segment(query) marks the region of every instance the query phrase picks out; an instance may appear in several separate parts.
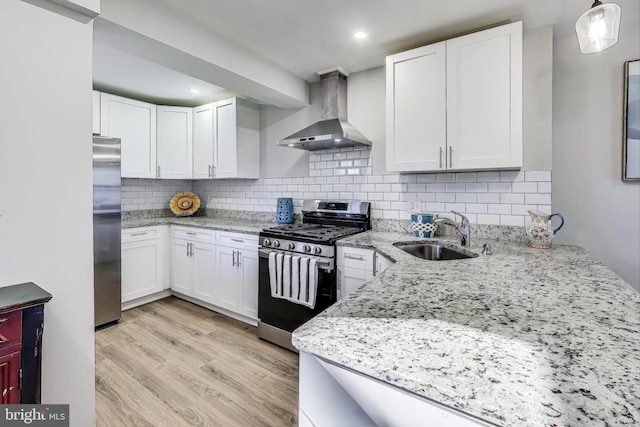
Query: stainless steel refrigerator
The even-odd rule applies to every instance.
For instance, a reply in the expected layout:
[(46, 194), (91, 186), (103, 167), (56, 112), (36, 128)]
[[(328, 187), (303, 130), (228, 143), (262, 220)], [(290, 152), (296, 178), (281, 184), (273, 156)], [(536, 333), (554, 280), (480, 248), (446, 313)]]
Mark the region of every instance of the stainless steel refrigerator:
[(116, 322), (120, 319), (121, 315), (121, 146), (120, 139), (93, 136), (93, 220), (94, 264), (94, 285), (95, 323), (96, 327)]

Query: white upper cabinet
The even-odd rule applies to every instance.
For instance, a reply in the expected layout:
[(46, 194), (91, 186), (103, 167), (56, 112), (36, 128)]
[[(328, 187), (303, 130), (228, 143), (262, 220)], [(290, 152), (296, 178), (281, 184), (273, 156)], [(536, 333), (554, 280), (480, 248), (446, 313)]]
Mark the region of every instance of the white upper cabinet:
[(109, 94), (101, 92), (101, 118), (100, 135), (121, 139), (121, 176), (133, 178), (156, 178), (156, 106), (151, 104)]
[(101, 92), (93, 90), (92, 117), (92, 134), (96, 135), (100, 135), (100, 129), (101, 125), (100, 118), (100, 106)]
[(259, 178), (259, 113), (258, 106), (248, 101), (238, 98), (224, 100), (194, 108), (194, 171), (193, 175), (194, 179), (211, 178)]
[(192, 179), (193, 151), (193, 109), (191, 108), (168, 106), (157, 106), (157, 177), (164, 179)]
[(214, 154), (214, 104), (208, 104), (193, 108), (193, 179), (204, 179), (213, 178)]
[(387, 79), (386, 86), (387, 96), (387, 140), (394, 143), (387, 143), (387, 171), (404, 171), (437, 170), (443, 168), (441, 151), (446, 147), (446, 64), (445, 41), (387, 57), (386, 61)]
[(215, 103), (214, 123), (215, 129), (215, 152), (214, 156), (215, 162), (214, 178), (259, 178), (259, 111), (257, 105), (239, 98), (233, 98)]
[(517, 168), (522, 167), (522, 22), (517, 22), (415, 49), (387, 57), (386, 63), (387, 85), (387, 171), (427, 171)]
[(447, 122), (448, 168), (460, 169), (522, 167), (522, 22), (507, 25), (460, 37), (447, 41)]

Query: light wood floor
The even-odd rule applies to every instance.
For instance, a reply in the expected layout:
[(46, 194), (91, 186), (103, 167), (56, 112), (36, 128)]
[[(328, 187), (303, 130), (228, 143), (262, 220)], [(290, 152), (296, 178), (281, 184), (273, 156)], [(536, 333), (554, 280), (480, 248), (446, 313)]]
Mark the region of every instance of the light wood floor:
[(258, 339), (255, 328), (176, 298), (171, 297), (124, 312), (119, 324), (96, 332), (96, 399), (98, 427), (131, 426), (297, 426), (298, 390), (298, 355)]

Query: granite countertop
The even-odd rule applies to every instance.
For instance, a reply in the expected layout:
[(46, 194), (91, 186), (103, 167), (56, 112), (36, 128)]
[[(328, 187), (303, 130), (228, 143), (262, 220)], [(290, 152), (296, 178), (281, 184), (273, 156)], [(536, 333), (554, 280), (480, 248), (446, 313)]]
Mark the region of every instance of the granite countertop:
[(250, 234), (257, 234), (264, 229), (278, 225), (274, 222), (259, 222), (243, 219), (208, 217), (202, 217), (172, 217), (146, 218), (126, 219), (122, 220), (122, 229), (161, 225), (176, 225), (201, 228), (228, 231)]
[(520, 243), (481, 240), (473, 242), (471, 250), (479, 254), (483, 243), (492, 243), (493, 254), (465, 260), (429, 261), (418, 259), (393, 246), (393, 242), (422, 240), (405, 233), (384, 233), (370, 231), (339, 240), (339, 245), (372, 248), (396, 262), (393, 266), (295, 331), (292, 342), (298, 349), (496, 424), (508, 426), (601, 426), (640, 425), (640, 294), (580, 247), (555, 245), (549, 250), (532, 249)]

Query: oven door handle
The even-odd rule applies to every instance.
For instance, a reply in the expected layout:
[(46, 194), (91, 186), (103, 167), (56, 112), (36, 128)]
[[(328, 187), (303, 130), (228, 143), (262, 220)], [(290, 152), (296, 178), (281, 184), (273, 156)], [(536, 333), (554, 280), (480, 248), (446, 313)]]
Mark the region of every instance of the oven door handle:
[[(333, 270), (333, 269), (330, 262), (328, 261), (323, 261), (316, 259), (316, 264), (319, 269), (321, 269), (329, 271)], [(273, 252), (287, 254), (283, 251), (278, 251), (262, 249), (259, 249), (258, 253), (260, 258), (268, 258), (270, 253)], [(291, 255), (293, 256), (297, 256), (304, 257), (304, 255), (300, 256), (301, 255)]]

